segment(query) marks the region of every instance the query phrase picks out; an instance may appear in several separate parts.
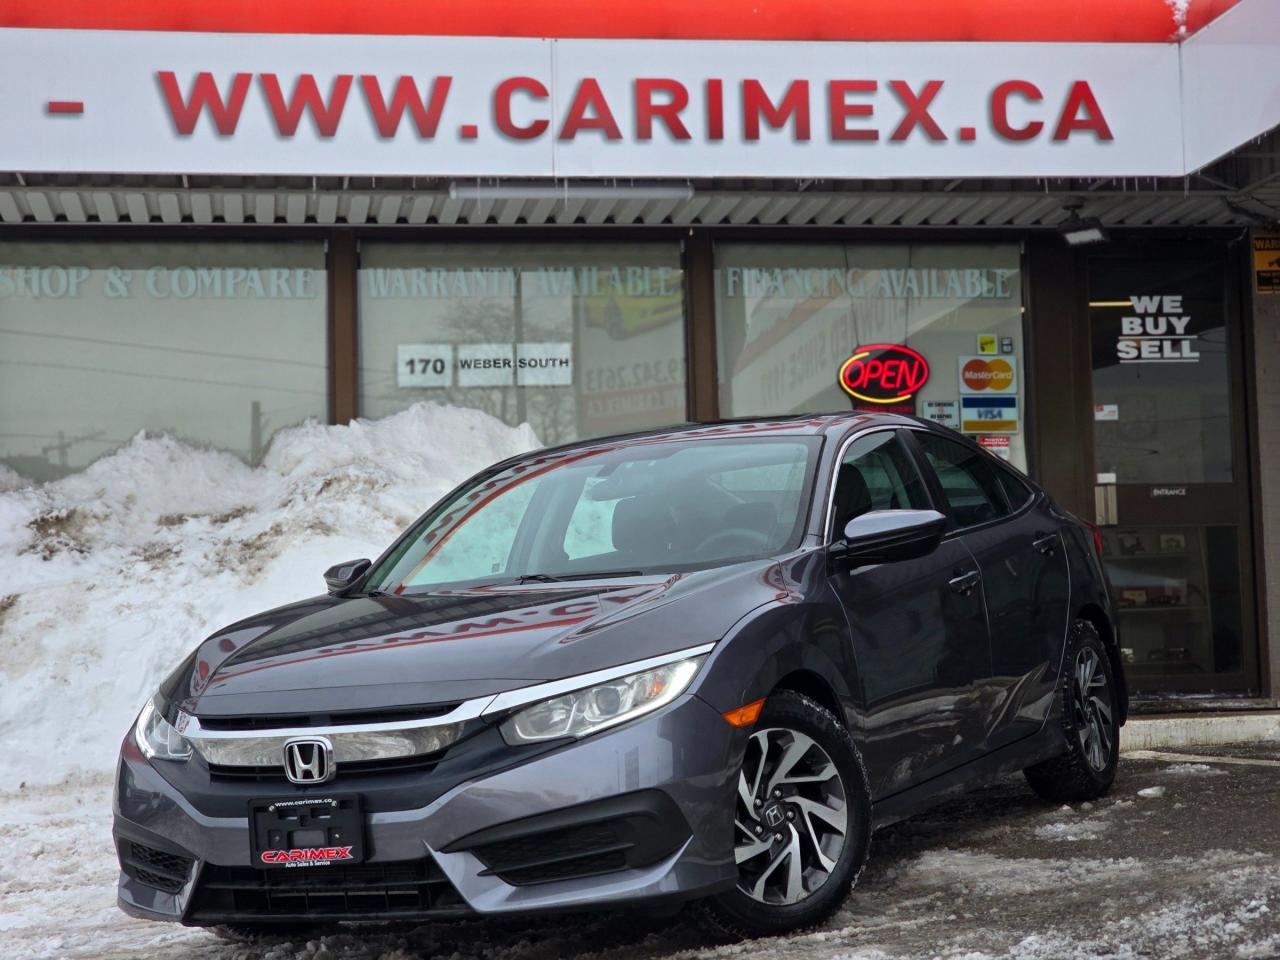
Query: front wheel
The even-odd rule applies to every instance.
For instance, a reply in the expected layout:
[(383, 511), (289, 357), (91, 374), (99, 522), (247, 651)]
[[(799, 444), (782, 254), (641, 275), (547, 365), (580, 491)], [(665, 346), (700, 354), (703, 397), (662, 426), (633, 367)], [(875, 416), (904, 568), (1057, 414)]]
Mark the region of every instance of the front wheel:
[(725, 932), (738, 937), (776, 935), (819, 924), (842, 905), (867, 860), (871, 822), (871, 796), (862, 760), (846, 728), (825, 707), (797, 693), (782, 691), (769, 697), (747, 745), (738, 779), (734, 816), (735, 857), (740, 874), (737, 888), (708, 901), (713, 921)]
[(1023, 772), (1030, 786), (1042, 798), (1056, 802), (1096, 800), (1109, 790), (1116, 776), (1119, 752), (1118, 710), (1114, 677), (1106, 649), (1095, 627), (1086, 620), (1073, 622), (1066, 658), (1067, 667), (1060, 686), (1063, 731), (1067, 750), (1061, 755), (1028, 768)]

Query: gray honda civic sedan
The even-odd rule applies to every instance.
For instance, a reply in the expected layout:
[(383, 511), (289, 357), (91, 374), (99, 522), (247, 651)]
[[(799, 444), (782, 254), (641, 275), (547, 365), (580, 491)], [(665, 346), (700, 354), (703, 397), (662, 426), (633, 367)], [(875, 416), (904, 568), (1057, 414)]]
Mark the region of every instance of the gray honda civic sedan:
[(904, 415), (854, 413), (701, 425), (576, 443), (507, 460), (475, 476), (431, 508), (376, 560), (342, 563), (326, 572), (327, 595), (281, 607), (229, 626), (203, 641), (162, 683), (122, 743), (113, 829), (120, 863), (119, 904), (128, 914), (241, 934), (343, 921), (420, 920), (697, 902), (705, 915), (735, 935), (775, 934), (821, 921), (843, 903), (866, 860), (871, 831), (959, 788), (1021, 769), (1037, 794), (1054, 801), (1097, 798), (1113, 783), (1127, 696), (1097, 530), (1064, 511), (1024, 476), (957, 433)]

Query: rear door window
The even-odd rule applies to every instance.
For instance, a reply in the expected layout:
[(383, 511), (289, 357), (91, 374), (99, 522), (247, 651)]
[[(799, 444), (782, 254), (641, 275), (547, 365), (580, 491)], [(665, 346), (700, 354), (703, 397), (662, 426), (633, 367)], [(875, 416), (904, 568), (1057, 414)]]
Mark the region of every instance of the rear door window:
[(982, 453), (964, 444), (924, 431), (916, 433), (917, 441), (939, 481), (954, 528), (966, 528), (1002, 518), (1011, 512), (996, 467), (990, 463)]
[(998, 478), (1011, 510), (1017, 513), (1032, 497), (1035, 493), (1028, 484), (1008, 469), (997, 469)]

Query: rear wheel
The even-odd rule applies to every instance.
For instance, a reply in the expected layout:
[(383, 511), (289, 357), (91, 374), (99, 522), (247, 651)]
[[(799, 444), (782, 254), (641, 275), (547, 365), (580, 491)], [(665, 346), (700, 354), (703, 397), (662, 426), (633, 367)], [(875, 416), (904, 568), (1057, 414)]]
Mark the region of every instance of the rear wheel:
[(871, 819), (870, 793), (861, 758), (847, 731), (831, 713), (811, 699), (787, 690), (769, 697), (746, 748), (738, 780), (734, 816), (735, 857), (739, 871), (738, 887), (709, 901), (712, 918), (722, 930), (736, 936), (775, 935), (818, 924), (840, 908), (867, 859)]
[(1114, 677), (1106, 649), (1094, 625), (1081, 619), (1073, 624), (1067, 655), (1067, 666), (1060, 688), (1063, 731), (1068, 749), (1062, 755), (1028, 768), (1024, 772), (1029, 785), (1042, 798), (1056, 802), (1093, 800), (1105, 794), (1114, 782), (1119, 757), (1119, 730)]

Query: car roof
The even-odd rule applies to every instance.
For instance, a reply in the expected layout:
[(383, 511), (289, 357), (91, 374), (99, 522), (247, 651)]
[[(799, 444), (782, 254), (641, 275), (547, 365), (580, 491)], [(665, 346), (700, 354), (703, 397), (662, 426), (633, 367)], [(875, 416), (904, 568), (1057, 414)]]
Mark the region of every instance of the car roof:
[(849, 411), (832, 413), (813, 413), (784, 416), (737, 418), (695, 423), (677, 424), (643, 431), (583, 439), (536, 450), (511, 458), (503, 463), (518, 461), (528, 457), (634, 443), (684, 442), (700, 439), (708, 440), (759, 436), (782, 437), (839, 435), (854, 427), (923, 425), (929, 427), (937, 427), (932, 423), (912, 416), (871, 411)]

